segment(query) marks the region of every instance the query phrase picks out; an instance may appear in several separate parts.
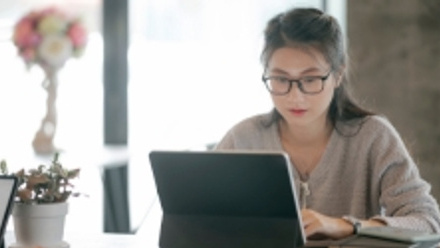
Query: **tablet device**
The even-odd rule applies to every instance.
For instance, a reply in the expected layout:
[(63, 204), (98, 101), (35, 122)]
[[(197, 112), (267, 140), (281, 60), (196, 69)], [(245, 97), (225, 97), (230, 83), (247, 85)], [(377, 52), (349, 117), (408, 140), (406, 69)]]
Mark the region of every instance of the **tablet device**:
[(4, 247), (4, 236), (9, 218), (11, 213), (12, 209), (17, 188), (17, 178), (13, 176), (4, 176), (0, 175), (0, 214), (1, 218), (0, 235), (0, 247)]
[(177, 248), (198, 247), (238, 247), (242, 248), (275, 247), (301, 247), (305, 241), (293, 180), (293, 176), (288, 158), (285, 153), (271, 152), (229, 151), (186, 152), (176, 151), (152, 151), (149, 156), (158, 195), (163, 212), (163, 216), (160, 237), (160, 247), (166, 248), (171, 247)]

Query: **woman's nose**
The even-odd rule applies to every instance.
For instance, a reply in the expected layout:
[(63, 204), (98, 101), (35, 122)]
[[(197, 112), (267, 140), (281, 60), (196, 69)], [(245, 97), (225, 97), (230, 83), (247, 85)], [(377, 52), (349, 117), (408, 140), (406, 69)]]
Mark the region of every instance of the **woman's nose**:
[(303, 99), (304, 95), (304, 94), (300, 88), (300, 87), (297, 83), (293, 83), (290, 90), (288, 94), (287, 93), (288, 98), (299, 99)]

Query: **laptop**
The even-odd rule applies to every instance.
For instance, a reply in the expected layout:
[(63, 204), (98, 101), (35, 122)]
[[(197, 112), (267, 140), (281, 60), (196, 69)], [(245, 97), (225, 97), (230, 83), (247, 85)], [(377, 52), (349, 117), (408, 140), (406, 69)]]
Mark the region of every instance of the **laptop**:
[(302, 247), (306, 241), (302, 226), (291, 167), (286, 154), (277, 152), (227, 151), (152, 151), (149, 155), (152, 170), (160, 203), (163, 211), (163, 215), (159, 240), (159, 246), (163, 248), (216, 247), (238, 248), (287, 247), (291, 248)]
[(9, 218), (11, 214), (12, 209), (17, 188), (17, 178), (13, 176), (6, 176), (0, 175), (0, 214), (2, 218), (1, 220), (0, 233), (0, 247), (4, 247), (4, 239), (5, 233)]

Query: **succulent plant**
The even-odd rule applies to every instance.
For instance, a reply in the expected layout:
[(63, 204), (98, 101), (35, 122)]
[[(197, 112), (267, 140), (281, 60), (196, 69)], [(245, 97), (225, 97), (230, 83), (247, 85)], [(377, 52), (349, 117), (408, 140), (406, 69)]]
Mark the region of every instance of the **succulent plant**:
[(16, 201), (27, 204), (39, 204), (65, 202), (71, 196), (77, 196), (80, 194), (72, 192), (74, 186), (71, 182), (71, 180), (79, 177), (80, 169), (72, 169), (70, 170), (63, 167), (59, 161), (59, 153), (55, 153), (53, 160), (49, 166), (44, 165), (40, 165), (36, 168), (28, 169), (29, 170), (22, 169), (14, 173), (9, 173), (6, 161), (2, 160), (0, 163), (0, 172), (4, 175), (12, 175), (18, 177), (18, 186), (16, 198)]

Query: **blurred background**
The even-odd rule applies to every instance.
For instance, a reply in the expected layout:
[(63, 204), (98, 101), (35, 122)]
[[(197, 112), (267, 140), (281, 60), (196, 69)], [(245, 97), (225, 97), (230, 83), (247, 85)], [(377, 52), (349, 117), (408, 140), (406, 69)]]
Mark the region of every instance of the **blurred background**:
[[(38, 66), (27, 70), (11, 40), (14, 24), (30, 10), (53, 5), (81, 15), (89, 31), (88, 43), (82, 58), (69, 60), (59, 74), (59, 85), (57, 102), (58, 124), (55, 139), (56, 146), (66, 153), (65, 167), (82, 166), (81, 189), (90, 194), (89, 198), (71, 200), (72, 205), (68, 228), (79, 230), (134, 233), (141, 228), (156, 201), (154, 187), (148, 165), (148, 152), (153, 149), (204, 149), (219, 140), (232, 125), (248, 116), (269, 111), (272, 107), (270, 99), (260, 79), (262, 71), (259, 58), (262, 42), (262, 31), (269, 18), (281, 11), (296, 6), (318, 7), (335, 16), (342, 26), (346, 36), (350, 58), (350, 77), (353, 92), (364, 105), (387, 116), (400, 132), (420, 168), (422, 176), (432, 184), (434, 196), (440, 200), (440, 82), (440, 2), (436, 0), (377, 0), (361, 1), (327, 0), (300, 1), (295, 0), (73, 0), (0, 0), (0, 62), (2, 79), (0, 83), (0, 155), (18, 168), (46, 158), (33, 153), (31, 143), (44, 112), (46, 95), (40, 84), (45, 76)], [(90, 212), (89, 217), (83, 217), (86, 211)]]

